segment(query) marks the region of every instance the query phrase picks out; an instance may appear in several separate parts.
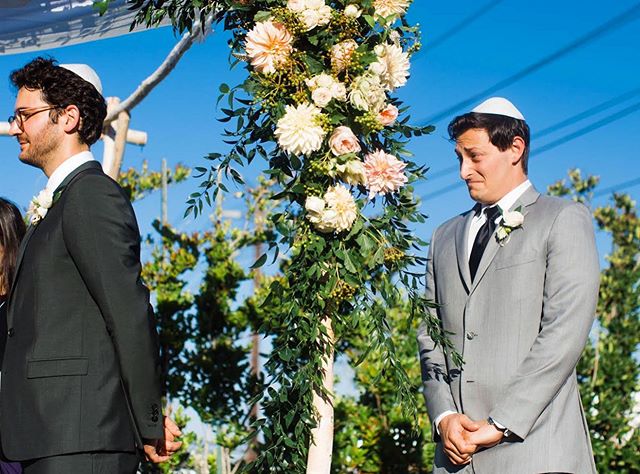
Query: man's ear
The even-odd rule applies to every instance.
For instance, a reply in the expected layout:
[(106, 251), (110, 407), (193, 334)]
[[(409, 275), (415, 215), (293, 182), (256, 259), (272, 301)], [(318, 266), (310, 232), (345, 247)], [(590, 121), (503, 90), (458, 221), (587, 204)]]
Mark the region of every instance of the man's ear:
[(75, 132), (79, 128), (81, 120), (79, 108), (75, 105), (68, 105), (64, 110), (64, 115), (59, 118), (62, 122), (64, 131), (67, 133), (71, 133)]
[(516, 136), (513, 140), (511, 147), (511, 151), (513, 152), (513, 157), (512, 164), (515, 165), (519, 163), (524, 153), (526, 145), (524, 140), (521, 136)]

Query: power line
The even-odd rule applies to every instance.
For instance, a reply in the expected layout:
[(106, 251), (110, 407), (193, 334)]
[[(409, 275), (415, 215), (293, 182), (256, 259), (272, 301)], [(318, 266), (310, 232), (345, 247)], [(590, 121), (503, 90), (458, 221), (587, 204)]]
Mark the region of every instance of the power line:
[(582, 112), (553, 125), (541, 130), (533, 135), (533, 138), (538, 139), (574, 123), (582, 120), (624, 102), (640, 93), (640, 87), (639, 87), (588, 109)]
[(453, 166), (440, 170), (431, 174), (430, 179), (433, 180), (443, 177), (457, 171), (460, 167), (457, 165), (453, 165)]
[(594, 198), (603, 196), (607, 194), (639, 185), (640, 185), (640, 177), (634, 179), (623, 182), (612, 186), (599, 191), (593, 195)]
[(437, 190), (423, 195), (421, 198), (422, 202), (427, 201), (439, 196), (447, 193), (456, 189), (461, 186), (462, 182), (458, 182), (452, 183)]
[(448, 30), (426, 45), (425, 49), (426, 53), (431, 51), (438, 47), (453, 36), (476, 21), (487, 13), (504, 0), (493, 0), (485, 4), (467, 16)]
[(549, 143), (534, 151), (530, 156), (535, 156), (568, 142), (618, 120), (636, 111), (640, 110), (640, 102), (636, 102), (636, 103), (608, 116), (603, 119), (593, 123), (563, 137)]
[(427, 123), (434, 123), (451, 116), (456, 112), (505, 87), (512, 84), (547, 65), (601, 37), (623, 26), (628, 23), (637, 19), (640, 12), (640, 3), (636, 3), (634, 6), (620, 14), (579, 38), (542, 59), (526, 67), (520, 71), (480, 92), (442, 111), (426, 120)]
[[(598, 129), (623, 118), (630, 114), (640, 110), (640, 101), (629, 106), (594, 123), (584, 127), (574, 132), (564, 136), (538, 149), (530, 155), (531, 157), (539, 155), (550, 150)], [(422, 201), (426, 201), (447, 193), (457, 188), (462, 182), (456, 182), (442, 187), (432, 192), (426, 194), (422, 196)]]
[[(599, 104), (550, 126), (532, 135), (532, 140), (536, 140), (546, 135), (548, 135), (567, 126), (590, 117), (640, 94), (640, 87), (617, 96), (614, 98)], [(458, 165), (454, 165), (435, 172), (430, 175), (430, 180), (435, 180), (458, 171)], [(536, 153), (540, 153), (539, 149)], [(566, 135), (563, 139), (567, 137)]]

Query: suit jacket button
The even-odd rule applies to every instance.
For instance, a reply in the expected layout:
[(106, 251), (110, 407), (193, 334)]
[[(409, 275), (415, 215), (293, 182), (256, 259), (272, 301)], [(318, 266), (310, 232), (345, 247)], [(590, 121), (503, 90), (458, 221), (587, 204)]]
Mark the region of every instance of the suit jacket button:
[(9, 328), (7, 332), (8, 337), (13, 337), (13, 336), (15, 333), (15, 331), (13, 327), (11, 328)]
[(151, 419), (154, 423), (158, 422), (159, 419), (158, 416), (154, 415), (154, 417), (153, 415)]
[(469, 340), (473, 340), (477, 334), (473, 332), (467, 332), (466, 334), (466, 338)]

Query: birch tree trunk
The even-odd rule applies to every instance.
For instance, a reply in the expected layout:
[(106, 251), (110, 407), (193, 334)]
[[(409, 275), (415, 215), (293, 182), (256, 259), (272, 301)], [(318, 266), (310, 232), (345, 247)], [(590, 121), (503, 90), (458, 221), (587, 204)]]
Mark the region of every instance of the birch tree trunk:
[(333, 400), (334, 400), (333, 390), (334, 378), (334, 342), (335, 338), (332, 326), (331, 318), (327, 316), (323, 319), (322, 323), (326, 330), (330, 347), (329, 353), (323, 360), (322, 366), (323, 382), (323, 386), (328, 394), (327, 400), (319, 394), (314, 392), (313, 401), (313, 406), (317, 410), (318, 418), (318, 425), (311, 431), (311, 440), (309, 449), (306, 474), (329, 474), (331, 466), (333, 442), (334, 412)]

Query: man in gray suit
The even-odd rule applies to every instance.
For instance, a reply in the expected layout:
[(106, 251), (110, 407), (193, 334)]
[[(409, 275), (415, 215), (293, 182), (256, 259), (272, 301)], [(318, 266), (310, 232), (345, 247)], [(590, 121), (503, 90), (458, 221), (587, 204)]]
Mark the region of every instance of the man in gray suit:
[(599, 281), (599, 266), (590, 211), (581, 204), (539, 194), (527, 179), (529, 128), (520, 112), (506, 99), (492, 98), (450, 122), (449, 131), (460, 165), (460, 174), (476, 204), (473, 209), (448, 221), (436, 229), (431, 240), (427, 270), (427, 297), (438, 303), (435, 312), (465, 364), (456, 368), (450, 355), (434, 343), (423, 326), (419, 329), (418, 340), (425, 398), (437, 445), (433, 473), (459, 472), (485, 474), (596, 473), (589, 435), (580, 400), (575, 369), (594, 320)]

